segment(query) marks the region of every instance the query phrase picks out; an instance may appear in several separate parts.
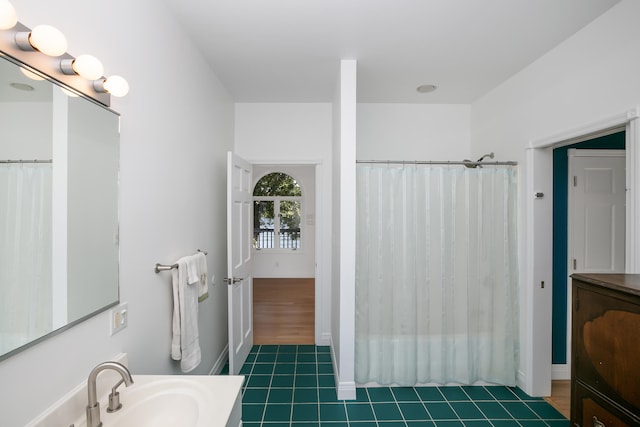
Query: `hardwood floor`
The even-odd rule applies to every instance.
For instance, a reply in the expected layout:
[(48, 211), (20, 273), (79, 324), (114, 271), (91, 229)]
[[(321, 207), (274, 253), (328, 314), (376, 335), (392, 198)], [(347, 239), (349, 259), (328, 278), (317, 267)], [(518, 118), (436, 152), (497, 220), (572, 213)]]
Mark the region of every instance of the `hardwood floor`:
[(550, 397), (545, 397), (545, 400), (567, 418), (570, 418), (570, 380), (553, 380), (552, 383), (552, 393)]
[(315, 344), (315, 279), (288, 279), (254, 278), (253, 285), (253, 316), (254, 344)]

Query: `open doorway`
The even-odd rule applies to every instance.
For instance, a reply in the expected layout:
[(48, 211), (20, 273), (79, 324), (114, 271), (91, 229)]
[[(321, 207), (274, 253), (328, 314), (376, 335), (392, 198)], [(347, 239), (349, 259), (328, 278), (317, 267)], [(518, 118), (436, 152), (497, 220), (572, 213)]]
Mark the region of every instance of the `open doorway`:
[[(523, 347), (528, 350), (521, 353), (523, 370), (518, 382), (526, 393), (535, 396), (549, 396), (551, 392), (553, 364), (552, 359), (552, 296), (554, 287), (553, 274), (553, 172), (553, 151), (558, 148), (583, 141), (624, 131), (625, 135), (626, 163), (626, 204), (625, 273), (635, 273), (638, 269), (637, 254), (640, 240), (637, 222), (638, 203), (640, 199), (637, 195), (638, 190), (634, 185), (637, 172), (640, 168), (640, 135), (636, 119), (640, 116), (637, 110), (629, 110), (604, 119), (531, 141), (527, 154), (527, 169), (525, 198), (527, 227), (524, 249), (526, 256), (525, 286), (522, 300), (525, 308), (530, 315), (524, 317), (523, 332)], [(564, 251), (565, 263), (567, 253)]]
[[(570, 192), (574, 182), (573, 178), (570, 179), (570, 153), (574, 150), (612, 150), (621, 151), (625, 149), (625, 130), (619, 132), (556, 148), (553, 151), (553, 281), (552, 312), (552, 380), (568, 380), (570, 376), (570, 317), (571, 283), (570, 275), (576, 272), (588, 272), (582, 262), (577, 263), (574, 270), (575, 249), (571, 249), (571, 229), (579, 219), (576, 213), (571, 213), (570, 204)], [(624, 272), (624, 251), (621, 255), (622, 270), (618, 272)], [(625, 172), (624, 168), (621, 172), (623, 180)]]
[(315, 330), (314, 326), (315, 320), (315, 280), (311, 278), (255, 278), (254, 283), (254, 301), (253, 308), (254, 330), (254, 344), (315, 344)]
[(254, 165), (253, 214), (253, 315), (255, 344), (315, 344), (315, 264), (315, 167), (311, 165)]

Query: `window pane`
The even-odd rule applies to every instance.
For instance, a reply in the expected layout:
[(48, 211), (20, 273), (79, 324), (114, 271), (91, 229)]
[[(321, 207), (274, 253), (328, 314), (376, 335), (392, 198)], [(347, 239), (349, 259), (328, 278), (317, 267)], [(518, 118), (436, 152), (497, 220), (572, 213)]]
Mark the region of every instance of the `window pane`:
[(299, 249), (301, 244), (300, 227), (300, 213), (301, 203), (298, 201), (280, 201), (280, 248)]
[(260, 179), (254, 188), (253, 196), (301, 196), (302, 194), (300, 186), (293, 177), (284, 173), (276, 172), (265, 175)]
[(274, 201), (254, 201), (254, 247), (260, 249), (274, 248)]

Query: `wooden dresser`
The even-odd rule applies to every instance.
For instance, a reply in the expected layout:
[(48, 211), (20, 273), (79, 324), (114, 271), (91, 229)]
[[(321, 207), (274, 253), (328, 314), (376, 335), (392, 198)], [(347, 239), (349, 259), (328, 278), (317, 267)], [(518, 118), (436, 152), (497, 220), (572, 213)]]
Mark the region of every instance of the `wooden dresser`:
[(588, 427), (640, 426), (640, 275), (610, 274), (573, 274), (572, 279), (573, 289), (572, 329), (571, 417), (571, 426)]

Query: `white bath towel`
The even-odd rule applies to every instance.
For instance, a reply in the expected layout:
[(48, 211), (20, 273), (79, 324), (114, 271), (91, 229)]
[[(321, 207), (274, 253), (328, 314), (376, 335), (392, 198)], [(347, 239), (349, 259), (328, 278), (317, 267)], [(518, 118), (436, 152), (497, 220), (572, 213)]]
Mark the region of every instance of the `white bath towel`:
[(198, 295), (198, 302), (204, 301), (208, 296), (207, 264), (206, 256), (201, 251), (191, 256), (187, 257), (188, 273), (188, 283), (191, 284), (198, 283), (199, 292)]
[(188, 372), (196, 368), (199, 364), (201, 360), (201, 352), (199, 344), (198, 321), (198, 301), (199, 287), (198, 283), (192, 284), (188, 284), (188, 260), (186, 256), (177, 261), (178, 268), (172, 270), (174, 306), (172, 327), (173, 331), (171, 350), (172, 359), (181, 361), (181, 371)]

